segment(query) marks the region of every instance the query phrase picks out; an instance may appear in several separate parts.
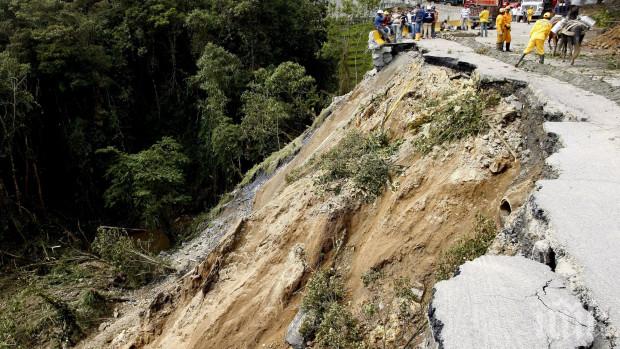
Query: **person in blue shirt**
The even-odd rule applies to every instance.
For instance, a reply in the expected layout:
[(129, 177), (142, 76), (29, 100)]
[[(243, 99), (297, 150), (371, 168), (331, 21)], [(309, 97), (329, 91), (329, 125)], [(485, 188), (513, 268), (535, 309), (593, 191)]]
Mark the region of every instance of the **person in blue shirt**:
[(423, 21), (426, 16), (426, 13), (422, 7), (418, 4), (416, 6), (415, 20), (416, 26), (416, 33), (421, 33), (422, 31), (422, 27)]
[(374, 19), (374, 26), (377, 31), (381, 34), (383, 38), (387, 41), (388, 35), (388, 31), (387, 33), (388, 28), (384, 25), (384, 21), (385, 17), (384, 18), (384, 13), (382, 10), (378, 10), (376, 15)]

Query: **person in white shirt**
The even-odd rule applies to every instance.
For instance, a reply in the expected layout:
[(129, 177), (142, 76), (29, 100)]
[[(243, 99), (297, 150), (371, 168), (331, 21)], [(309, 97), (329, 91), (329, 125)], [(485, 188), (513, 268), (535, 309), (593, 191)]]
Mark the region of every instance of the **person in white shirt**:
[(468, 30), (470, 13), (470, 9), (468, 8), (463, 8), (461, 11), (461, 21), (462, 19), (461, 25), (461, 29), (465, 31), (467, 31)]
[(391, 23), (392, 32), (394, 33), (396, 42), (401, 42), (402, 40), (402, 27), (401, 16), (397, 9), (395, 10), (397, 11), (392, 14), (392, 25)]

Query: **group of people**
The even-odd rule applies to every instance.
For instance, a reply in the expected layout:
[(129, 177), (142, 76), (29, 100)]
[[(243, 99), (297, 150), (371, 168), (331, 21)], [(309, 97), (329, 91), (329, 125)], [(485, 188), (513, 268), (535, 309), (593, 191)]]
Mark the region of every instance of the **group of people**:
[(419, 34), (420, 38), (426, 38), (430, 39), (435, 37), (435, 27), (439, 17), (439, 13), (434, 5), (423, 7), (418, 4), (413, 10), (405, 11), (400, 14), (397, 8), (393, 14), (386, 11), (378, 10), (374, 20), (374, 27), (383, 36), (384, 40), (389, 41), (390, 35), (394, 37), (397, 43), (403, 39), (403, 34), (406, 30), (413, 35)]

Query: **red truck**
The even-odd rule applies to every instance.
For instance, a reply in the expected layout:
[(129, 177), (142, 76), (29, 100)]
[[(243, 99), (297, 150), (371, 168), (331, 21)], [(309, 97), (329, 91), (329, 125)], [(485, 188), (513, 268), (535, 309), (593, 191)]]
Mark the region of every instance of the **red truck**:
[[(490, 19), (489, 28), (491, 29), (495, 27), (495, 19), (499, 11), (500, 5), (504, 3), (502, 0), (464, 0), (464, 7), (470, 9), (470, 19), (472, 23), (472, 28), (476, 28), (479, 24), (479, 13), (484, 9), (482, 8), (487, 7), (490, 13), (489, 21)], [(508, 3), (506, 3), (502, 6), (508, 6)]]

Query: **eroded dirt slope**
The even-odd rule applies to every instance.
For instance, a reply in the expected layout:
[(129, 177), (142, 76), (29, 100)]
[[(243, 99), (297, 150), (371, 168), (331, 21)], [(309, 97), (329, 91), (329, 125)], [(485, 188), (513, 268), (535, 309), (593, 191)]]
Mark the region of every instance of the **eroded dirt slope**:
[[(434, 272), (440, 255), (471, 230), (476, 214), (480, 213), (500, 223), (500, 201), (509, 196), (513, 210), (532, 189), (534, 180), (539, 179), (545, 154), (539, 148), (545, 134), (540, 126), (542, 117), (523, 104), (526, 100), (517, 87), (508, 84), (487, 86), (463, 73), (425, 64), (415, 53), (403, 53), (383, 72), (365, 80), (352, 92), (334, 105), (331, 114), (306, 142), (292, 160), (259, 188), (250, 214), (232, 225), (217, 249), (178, 282), (169, 282), (140, 315), (138, 329), (119, 338), (114, 333), (100, 334), (97, 341), (85, 343), (85, 348), (105, 340), (106, 346), (121, 347), (178, 348), (253, 348), (258, 347), (285, 348), (284, 337), (286, 329), (298, 310), (305, 284), (314, 271), (329, 266), (336, 267), (346, 281), (348, 307), (355, 313), (371, 294), (360, 278), (370, 270), (380, 270), (384, 281), (404, 276), (430, 289), (435, 280)], [(358, 193), (346, 183), (338, 193), (326, 192), (316, 183), (321, 171), (312, 166), (320, 156), (335, 146), (352, 131), (368, 134), (383, 132), (396, 149), (390, 157), (393, 168), (389, 185), (376, 200), (361, 200)], [(416, 140), (429, 131), (424, 125), (433, 119), (424, 101), (458, 98), (465, 91), (492, 92), (503, 97), (498, 104), (486, 109), (483, 116), (493, 126), (475, 137), (468, 137), (434, 149), (426, 155), (415, 146)], [(292, 173), (302, 173), (291, 180)]]

